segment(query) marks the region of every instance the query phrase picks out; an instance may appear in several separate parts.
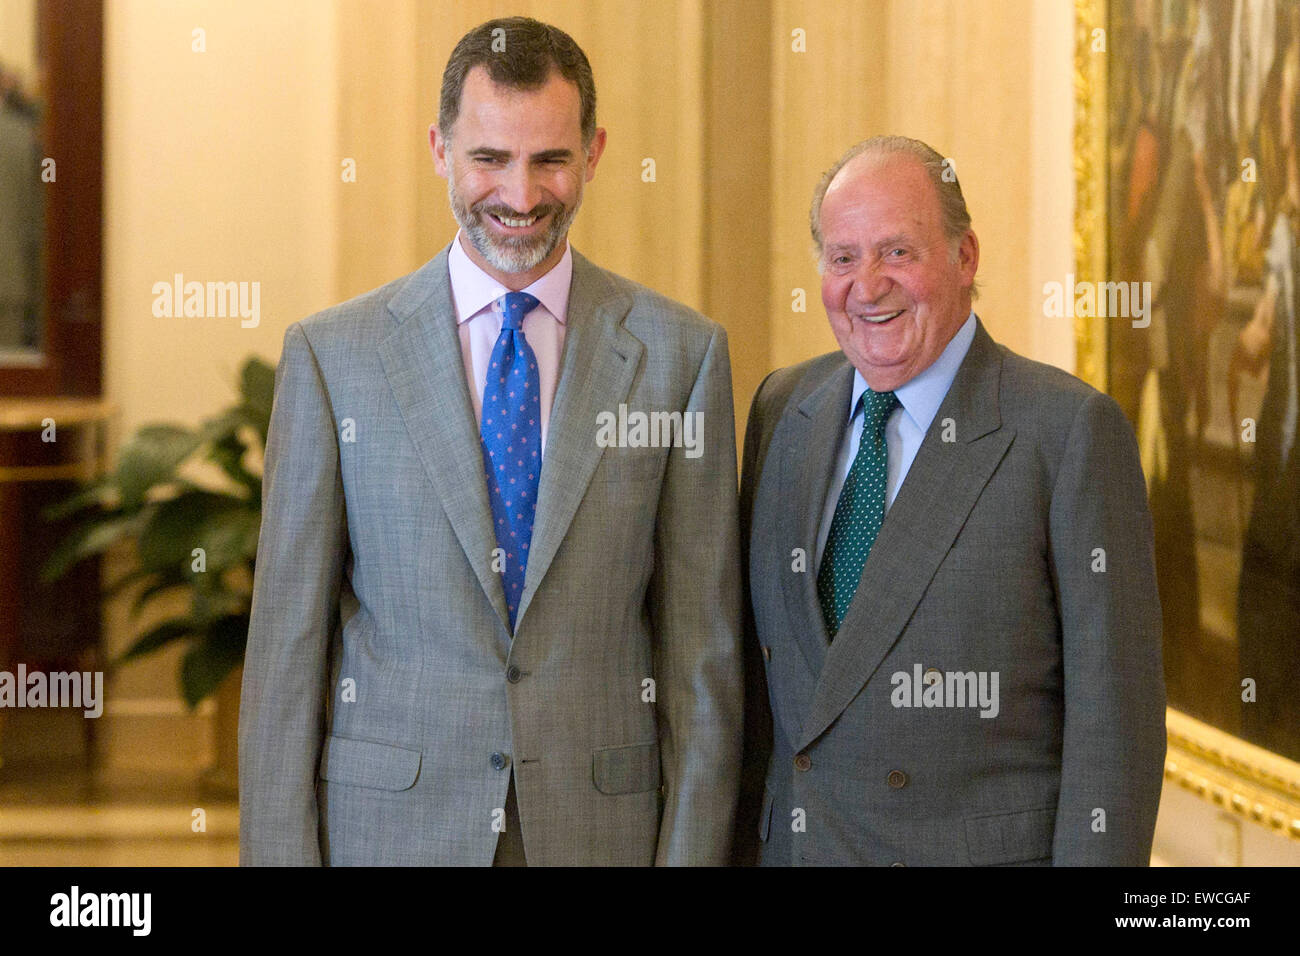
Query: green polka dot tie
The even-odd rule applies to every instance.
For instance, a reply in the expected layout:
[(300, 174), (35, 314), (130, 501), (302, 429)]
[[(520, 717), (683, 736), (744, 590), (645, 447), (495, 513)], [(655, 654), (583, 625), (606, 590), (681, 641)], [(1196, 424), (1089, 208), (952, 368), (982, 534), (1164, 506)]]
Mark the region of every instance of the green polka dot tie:
[(867, 389), (860, 399), (864, 414), (864, 422), (858, 450), (841, 490), (825, 545), (817, 582), (819, 599), (829, 635), (833, 639), (843, 621), (858, 585), (865, 562), (883, 522), (888, 468), (885, 426), (890, 414), (900, 403), (892, 391), (879, 393)]

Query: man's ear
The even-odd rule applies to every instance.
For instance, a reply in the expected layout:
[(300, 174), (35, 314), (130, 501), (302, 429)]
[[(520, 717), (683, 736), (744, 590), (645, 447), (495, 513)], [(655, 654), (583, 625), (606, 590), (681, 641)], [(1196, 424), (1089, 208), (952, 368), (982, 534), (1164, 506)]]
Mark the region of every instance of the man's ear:
[(958, 248), (958, 255), (957, 259), (963, 278), (968, 286), (973, 283), (977, 272), (979, 260), (979, 245), (978, 240), (973, 230), (967, 230)]
[(450, 141), (442, 135), (436, 123), (429, 126), (429, 142), (436, 172), (442, 177), (446, 179), (448, 161), (447, 152), (450, 147)]
[(594, 177), (596, 166), (605, 148), (606, 142), (606, 130), (602, 127), (598, 127), (595, 131), (591, 143), (586, 147), (587, 159), (586, 182), (590, 182)]

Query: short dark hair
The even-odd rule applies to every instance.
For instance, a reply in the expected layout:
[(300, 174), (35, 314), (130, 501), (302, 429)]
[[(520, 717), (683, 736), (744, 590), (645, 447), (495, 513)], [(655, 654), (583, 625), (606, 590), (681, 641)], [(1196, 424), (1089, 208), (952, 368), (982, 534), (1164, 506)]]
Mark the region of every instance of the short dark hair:
[(580, 96), (582, 137), (584, 145), (591, 142), (596, 130), (596, 93), (592, 71), (585, 53), (568, 34), (557, 28), (528, 17), (512, 17), (490, 20), (474, 28), (457, 43), (444, 70), (440, 98), (438, 128), (447, 139), (458, 116), (465, 79), (475, 66), (484, 66), (493, 82), (515, 90), (533, 90), (545, 84), (553, 71), (577, 86)]

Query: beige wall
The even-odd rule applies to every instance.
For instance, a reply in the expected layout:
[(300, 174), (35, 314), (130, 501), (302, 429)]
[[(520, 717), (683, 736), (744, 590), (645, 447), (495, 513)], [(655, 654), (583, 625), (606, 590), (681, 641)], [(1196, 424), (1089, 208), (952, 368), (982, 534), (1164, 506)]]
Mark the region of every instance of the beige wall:
[[(1044, 326), (1038, 289), (1070, 262), (1070, 9), (1062, 2), (971, 0), (733, 0), (462, 2), (406, 0), (224, 0), (109, 0), (106, 22), (106, 361), (108, 394), (122, 409), (118, 438), (155, 419), (195, 423), (231, 401), (234, 374), (250, 352), (275, 360), (285, 327), (307, 314), (415, 269), (452, 238), (455, 226), (426, 148), (426, 129), (436, 116), (441, 70), (456, 39), (480, 20), (507, 13), (534, 14), (569, 30), (588, 52), (599, 84), (599, 121), (609, 129), (609, 145), (573, 231), (573, 244), (600, 263), (713, 315), (730, 333), (738, 428), (763, 374), (835, 347), (821, 308), (807, 225), (808, 198), (819, 175), (848, 144), (878, 131), (922, 136), (956, 161), (981, 239), (983, 296), (977, 307), (995, 335), (1016, 349), (1070, 367), (1073, 357), (1069, 330)], [(261, 324), (243, 329), (237, 319), (154, 318), (152, 285), (179, 272), (190, 279), (260, 282)], [(173, 657), (124, 671), (114, 696), (143, 710), (173, 707), (155, 698), (175, 685)], [(120, 648), (129, 626), (115, 617), (109, 644)], [(791, 311), (795, 288), (805, 290), (806, 312)], [(193, 52), (193, 30), (205, 30), (206, 52)], [(806, 53), (792, 50), (793, 30), (803, 30)], [(646, 158), (655, 160), (656, 181), (641, 179)], [(356, 162), (356, 182), (341, 176), (344, 160)]]
[[(104, 358), (107, 396), (122, 410), (113, 435), (118, 441), (149, 421), (196, 423), (233, 401), (239, 366), (253, 352), (275, 360), (287, 324), (336, 300), (338, 290), (337, 29), (333, 3), (252, 2), (109, 0), (105, 18)], [(186, 716), (176, 689), (176, 651), (122, 670), (111, 688), (102, 731), (113, 763), (141, 766), (201, 763), (210, 751), (208, 724)], [(233, 318), (154, 318), (152, 286), (180, 272), (188, 279), (261, 282), (261, 324), (249, 329)], [(122, 651), (135, 631), (118, 601), (107, 612), (108, 652)], [(194, 29), (205, 30), (206, 52), (192, 52)], [(108, 575), (120, 571), (110, 559)]]
[[(820, 174), (850, 144), (875, 132), (900, 132), (924, 138), (954, 159), (968, 195), (983, 250), (980, 311), (995, 336), (1025, 354), (1073, 368), (1072, 329), (1041, 319), (1041, 283), (1069, 272), (1071, 257), (1070, 72), (1072, 13), (1068, 4), (1046, 0), (931, 0), (923, 4), (877, 0), (681, 0), (651, 4), (636, 0), (561, 0), (474, 4), (391, 0), (380, 18), (367, 0), (340, 0), (341, 150), (358, 158), (358, 183), (341, 190), (340, 297), (351, 296), (416, 267), (455, 234), (442, 181), (431, 170), (423, 130), (435, 118), (441, 69), (460, 34), (490, 16), (520, 13), (541, 17), (571, 32), (589, 54), (597, 80), (600, 122), (609, 129), (609, 146), (573, 231), (573, 243), (601, 264), (673, 296), (719, 320), (730, 332), (738, 427), (765, 372), (835, 348), (820, 302), (807, 222), (808, 199)], [(642, 161), (655, 160), (657, 182), (642, 182)], [(792, 311), (795, 289), (803, 290), (806, 312)], [(792, 50), (794, 30), (802, 30), (806, 52)]]
[[(455, 234), (444, 182), (433, 172), (425, 132), (436, 116), (441, 70), (457, 38), (482, 19), (515, 13), (534, 14), (571, 32), (592, 59), (609, 145), (571, 235), (574, 245), (599, 263), (699, 308), (727, 326), (731, 345), (738, 431), (759, 381), (769, 370), (835, 348), (820, 302), (807, 225), (808, 201), (817, 178), (845, 147), (867, 135), (891, 130), (925, 138), (957, 163), (982, 244), (980, 312), (995, 335), (1019, 350), (1069, 367), (1074, 359), (1069, 330), (1044, 327), (1037, 291), (1045, 280), (1068, 270), (1070, 253), (1070, 10), (1068, 4), (1027, 0), (711, 0), (525, 0), (513, 3), (404, 0), (194, 0), (109, 0), (106, 21), (105, 361), (108, 394), (122, 409), (117, 441), (151, 420), (195, 423), (230, 402), (238, 366), (252, 352), (274, 361), (289, 323), (408, 272), (431, 256)], [(188, 279), (260, 282), (261, 318), (257, 328), (242, 328), (237, 318), (154, 318), (152, 285), (180, 272)], [(173, 695), (175, 655), (124, 670), (113, 693), (120, 712), (151, 720), (180, 712)], [(165, 749), (133, 747), (128, 733), (118, 759), (170, 759)], [(119, 609), (111, 617), (109, 648), (119, 650), (132, 631)], [(804, 289), (806, 312), (791, 311), (794, 289)], [(193, 30), (203, 29), (206, 52), (193, 51)], [(806, 53), (791, 49), (794, 30), (803, 30)], [(646, 158), (655, 160), (655, 182), (641, 178)], [(356, 182), (341, 176), (346, 159), (355, 162)]]
[[(106, 270), (108, 391), (123, 407), (122, 432), (168, 414), (190, 422), (220, 406), (235, 369), (249, 351), (275, 358), (284, 327), (312, 311), (412, 270), (442, 246), (454, 232), (443, 181), (432, 172), (424, 132), (434, 119), (441, 68), (457, 36), (487, 16), (511, 11), (541, 15), (574, 33), (595, 67), (609, 146), (574, 229), (573, 243), (600, 263), (715, 315), (730, 330), (742, 408), (760, 372), (834, 348), (820, 305), (807, 228), (807, 205), (816, 178), (848, 144), (875, 132), (896, 131), (923, 137), (957, 162), (982, 243), (980, 312), (996, 336), (1018, 350), (1068, 366), (1073, 362), (1069, 329), (1043, 327), (1040, 285), (1069, 270), (1070, 150), (1070, 7), (1050, 0), (928, 0), (714, 0), (484, 3), (347, 0), (165, 3), (161, 0), (109, 0), (106, 28)], [(150, 310), (152, 284), (179, 272), (190, 278), (261, 281), (263, 318), (256, 330), (222, 319), (155, 319)], [(207, 53), (191, 52), (191, 30), (206, 29)], [(794, 288), (807, 292), (807, 313), (790, 311)], [(357, 182), (343, 183), (340, 163), (356, 160)], [(641, 181), (645, 158), (656, 160), (657, 182)], [(790, 50), (795, 28), (806, 33), (807, 53)]]
[[(811, 189), (824, 170), (853, 142), (874, 134), (897, 133), (923, 139), (953, 161), (982, 247), (979, 279), (983, 292), (974, 306), (994, 337), (1022, 353), (1072, 369), (1073, 341), (1070, 327), (1042, 329), (1041, 284), (1068, 271), (1071, 263), (1071, 88), (1072, 10), (1069, 4), (1050, 0), (931, 0), (921, 3), (876, 0), (775, 0), (771, 30), (774, 61), (772, 79), (773, 254), (770, 271), (773, 329), (771, 363), (784, 365), (836, 347), (820, 307), (807, 218)], [(791, 312), (792, 289), (808, 291), (808, 314)], [(792, 51), (794, 30), (804, 30), (807, 53)]]
[(6, 0), (0, 4), (0, 64), (19, 78), (26, 92), (36, 93), (39, 80), (36, 60), (37, 44), (37, 9), (36, 0)]
[[(1072, 269), (1072, 10), (1065, 0), (673, 0), (521, 0), (516, 3), (402, 0), (109, 0), (106, 24), (106, 359), (108, 395), (123, 409), (118, 437), (159, 418), (194, 423), (230, 401), (233, 375), (250, 352), (276, 359), (285, 327), (318, 309), (412, 270), (454, 234), (443, 182), (433, 172), (425, 142), (445, 58), (463, 30), (491, 16), (527, 12), (569, 29), (592, 58), (610, 145), (573, 232), (573, 243), (597, 262), (706, 311), (729, 329), (739, 424), (764, 373), (835, 347), (821, 309), (806, 220), (810, 193), (820, 173), (853, 141), (886, 130), (919, 136), (956, 161), (982, 248), (980, 313), (996, 338), (1027, 354), (1071, 369), (1074, 359), (1072, 329), (1042, 316), (1042, 285)], [(174, 693), (176, 656), (166, 655), (124, 671), (112, 691), (105, 730), (111, 762), (144, 766), (200, 766), (216, 748), (210, 712), (187, 718)], [(151, 312), (152, 284), (179, 272), (190, 278), (262, 282), (262, 324), (250, 330), (229, 319), (156, 319)], [(1175, 845), (1174, 838), (1209, 832), (1213, 811), (1173, 793), (1162, 806), (1158, 850), (1170, 862), (1208, 862), (1202, 847)], [(132, 628), (116, 604), (109, 612), (110, 651), (123, 647)], [(1294, 858), (1270, 842), (1245, 862)], [(191, 30), (206, 29), (207, 53), (191, 52)], [(641, 182), (641, 161), (656, 159), (657, 182)], [(356, 160), (357, 182), (343, 183), (340, 163)], [(791, 311), (791, 292), (805, 290), (807, 312)], [(790, 49), (795, 29), (804, 30), (807, 52)]]

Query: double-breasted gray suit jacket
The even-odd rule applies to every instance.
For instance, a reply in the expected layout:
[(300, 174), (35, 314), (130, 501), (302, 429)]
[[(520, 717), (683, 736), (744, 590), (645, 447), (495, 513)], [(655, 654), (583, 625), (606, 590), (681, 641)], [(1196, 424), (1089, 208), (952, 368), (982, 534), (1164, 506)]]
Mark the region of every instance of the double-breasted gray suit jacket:
[[(1025, 359), (995, 344), (982, 324), (883, 522), (840, 632), (829, 643), (816, 592), (815, 547), (830, 475), (847, 421), (854, 370), (840, 352), (771, 374), (754, 398), (745, 441), (741, 509), (747, 573), (747, 779), (737, 839), (740, 860), (757, 851), (763, 864), (1144, 864), (1148, 861), (1161, 785), (1165, 742), (1159, 606), (1154, 574), (1151, 520), (1133, 432), (1113, 400), (1057, 369)], [(1000, 676), (996, 717), (971, 706), (902, 706), (901, 680), (930, 672)], [(962, 701), (956, 680), (947, 705)]]
[[(561, 370), (544, 455), (525, 586), (512, 641), (500, 575), (493, 568), (494, 538), (480, 447), (457, 334), (445, 250), (413, 274), (291, 326), (285, 335), (267, 446), (260, 536), (240, 721), (241, 861), (246, 864), (487, 864), (492, 861), (511, 771), (515, 774), (522, 834), (530, 864), (717, 864), (727, 860), (738, 786), (741, 743), (740, 589), (735, 447), (729, 361), (724, 330), (687, 308), (594, 266), (575, 251)], [(685, 447), (600, 447), (598, 413), (634, 410), (703, 413), (703, 455), (687, 458)]]

